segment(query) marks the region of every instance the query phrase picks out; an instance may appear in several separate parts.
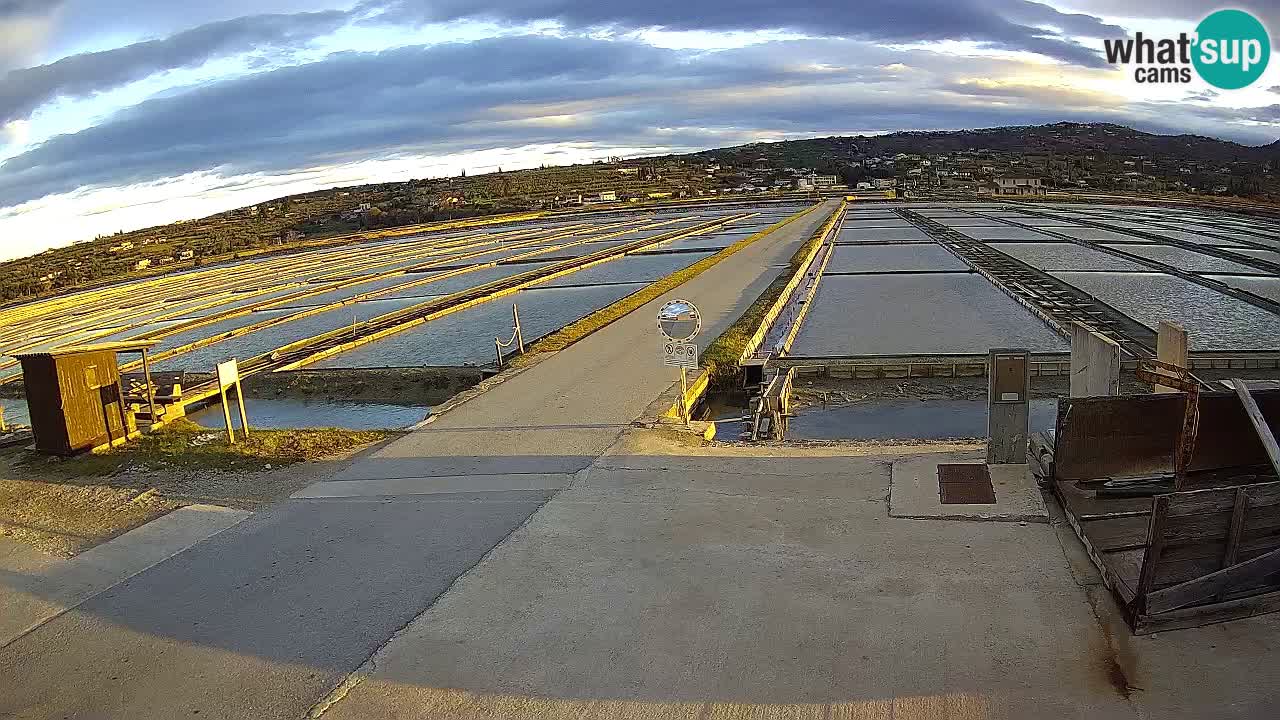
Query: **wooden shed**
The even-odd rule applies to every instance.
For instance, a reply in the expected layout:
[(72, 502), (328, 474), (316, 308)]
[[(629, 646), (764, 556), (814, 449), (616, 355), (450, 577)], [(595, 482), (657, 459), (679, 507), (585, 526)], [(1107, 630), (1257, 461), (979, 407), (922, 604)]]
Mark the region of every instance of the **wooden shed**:
[(22, 366), (25, 391), (36, 449), (50, 454), (70, 455), (123, 443), (135, 430), (126, 402), (117, 360), (117, 352), (145, 352), (157, 341), (139, 340), (64, 347), (42, 352), (16, 355)]

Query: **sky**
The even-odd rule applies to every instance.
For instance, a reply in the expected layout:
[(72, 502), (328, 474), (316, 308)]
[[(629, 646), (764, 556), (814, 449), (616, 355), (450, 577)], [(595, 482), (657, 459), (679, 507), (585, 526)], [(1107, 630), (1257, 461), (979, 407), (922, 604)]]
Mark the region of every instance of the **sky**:
[[(1271, 62), (1263, 78), (1246, 89), (1216, 92), (1197, 78), (1191, 85), (1143, 85), (1102, 57), (1103, 39), (1188, 33), (1214, 6), (1191, 0), (1069, 0), (1051, 5), (1029, 0), (897, 0), (867, 4), (842, 0), (652, 0), (648, 2), (540, 0), (0, 0), (0, 260), (23, 256), (98, 235), (194, 218), (292, 193), (344, 185), (512, 169), (828, 135), (1070, 122), (1116, 122), (1152, 132), (1203, 134), (1255, 145), (1280, 140), (1280, 62)], [(1280, 28), (1280, 2), (1240, 0), (1231, 5), (1251, 12), (1270, 28)]]

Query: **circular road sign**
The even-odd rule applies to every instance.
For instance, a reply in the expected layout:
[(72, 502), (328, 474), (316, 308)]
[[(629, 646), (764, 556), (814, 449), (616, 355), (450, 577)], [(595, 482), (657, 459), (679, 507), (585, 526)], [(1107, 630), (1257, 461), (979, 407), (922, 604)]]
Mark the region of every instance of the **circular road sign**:
[(688, 301), (680, 299), (670, 301), (663, 305), (658, 314), (658, 327), (660, 331), (667, 339), (678, 342), (686, 342), (697, 336), (701, 328), (700, 314), (695, 305)]

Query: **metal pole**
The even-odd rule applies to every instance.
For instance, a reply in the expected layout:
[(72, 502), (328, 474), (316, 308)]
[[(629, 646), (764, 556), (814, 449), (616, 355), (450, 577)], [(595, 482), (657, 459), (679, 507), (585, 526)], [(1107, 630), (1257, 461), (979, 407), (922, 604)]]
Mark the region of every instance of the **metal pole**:
[(519, 353), (524, 355), (524, 346), (522, 332), (518, 310), (518, 306), (513, 302), (513, 315), (515, 335), (517, 341)]
[(502, 348), (501, 343), (499, 339), (495, 338), (495, 346), (497, 358), (497, 368), (501, 369), (503, 363), (503, 359), (501, 349)]
[(156, 425), (158, 421), (155, 404), (155, 395), (150, 372), (148, 350), (142, 347), (141, 351), (144, 374), (144, 378), (147, 388), (147, 396), (151, 421), (151, 425)]
[(681, 419), (686, 425), (690, 422), (689, 411), (687, 404), (687, 373), (686, 368), (682, 366), (680, 369), (680, 402), (679, 400)]

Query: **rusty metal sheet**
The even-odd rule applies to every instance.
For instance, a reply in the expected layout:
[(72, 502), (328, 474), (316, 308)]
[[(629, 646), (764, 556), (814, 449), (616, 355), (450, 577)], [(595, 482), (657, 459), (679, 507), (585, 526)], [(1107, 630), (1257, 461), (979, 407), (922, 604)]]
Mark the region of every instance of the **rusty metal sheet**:
[[(1060, 400), (1055, 439), (1054, 461), (1056, 477), (1061, 480), (1087, 480), (1174, 472), (1175, 453), (1185, 418), (1185, 396), (1180, 393), (1086, 398), (1064, 398)], [(1269, 461), (1235, 392), (1204, 392), (1199, 394), (1199, 422), (1189, 470), (1206, 470), (1264, 464)], [(1273, 432), (1280, 429), (1280, 390), (1255, 391), (1254, 397)]]
[(993, 504), (996, 500), (987, 464), (939, 464), (938, 469), (940, 495), (942, 504)]

